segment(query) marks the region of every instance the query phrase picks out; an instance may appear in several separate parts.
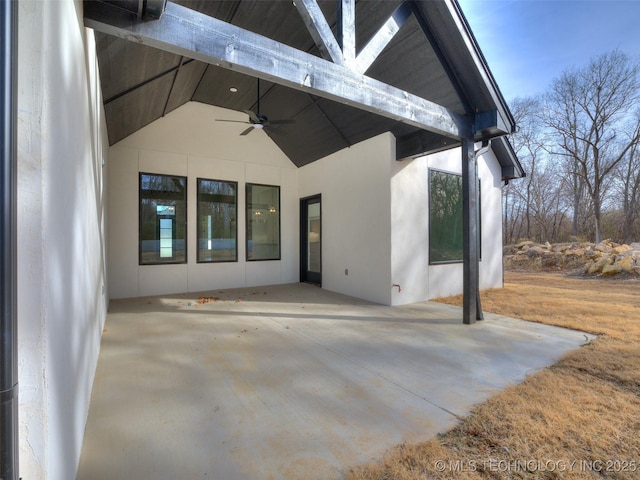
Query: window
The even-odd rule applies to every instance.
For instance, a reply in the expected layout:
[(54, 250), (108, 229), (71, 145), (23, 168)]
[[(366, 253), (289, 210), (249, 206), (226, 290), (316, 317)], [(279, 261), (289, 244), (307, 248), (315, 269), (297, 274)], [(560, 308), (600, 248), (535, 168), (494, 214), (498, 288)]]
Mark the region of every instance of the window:
[(151, 264), (186, 263), (186, 177), (181, 177), (140, 173), (139, 236), (139, 261), (140, 265)]
[(463, 258), (463, 221), (462, 216), (463, 212), (462, 197), (462, 176), (435, 170), (430, 170), (429, 187), (429, 263), (461, 262)]
[(280, 260), (280, 187), (274, 186), (251, 184), (246, 184), (246, 212), (247, 260)]
[(197, 262), (237, 262), (237, 183), (222, 181), (202, 179), (197, 179), (197, 186), (198, 229), (197, 236)]
[[(463, 261), (463, 228), (462, 175), (454, 174), (430, 169), (429, 194), (429, 263), (450, 263)], [(478, 236), (479, 240), (478, 253), (480, 260), (482, 256), (482, 244), (481, 240), (482, 234), (481, 199), (480, 180), (478, 180)]]

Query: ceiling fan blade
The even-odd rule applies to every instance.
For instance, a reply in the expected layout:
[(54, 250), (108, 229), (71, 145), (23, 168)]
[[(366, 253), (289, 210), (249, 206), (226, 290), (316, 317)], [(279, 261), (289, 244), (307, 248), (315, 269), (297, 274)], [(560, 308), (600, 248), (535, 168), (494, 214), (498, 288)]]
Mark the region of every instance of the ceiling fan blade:
[(252, 132), (255, 128), (252, 126), (243, 131), (240, 135), (243, 136), (247, 135)]
[(261, 123), (261, 121), (259, 117), (255, 112), (248, 110), (244, 110), (244, 111), (249, 117), (252, 123)]
[(243, 121), (232, 120), (222, 119), (215, 119), (215, 121), (223, 122), (236, 123), (241, 123), (251, 125), (249, 122)]

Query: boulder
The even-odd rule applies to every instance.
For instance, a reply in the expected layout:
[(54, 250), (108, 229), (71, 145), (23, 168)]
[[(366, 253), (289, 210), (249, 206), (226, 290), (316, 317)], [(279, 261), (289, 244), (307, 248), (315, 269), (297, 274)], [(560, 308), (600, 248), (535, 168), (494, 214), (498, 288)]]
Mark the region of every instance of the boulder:
[(595, 259), (602, 255), (601, 254), (600, 252), (596, 252), (593, 248), (594, 247), (589, 247), (585, 252), (585, 257), (589, 258), (590, 259)]
[(602, 275), (605, 276), (611, 276), (616, 275), (624, 271), (620, 264), (613, 264), (611, 265), (605, 265), (602, 269)]
[(613, 249), (609, 244), (608, 242), (600, 242), (599, 244), (595, 245), (594, 249), (596, 252), (607, 253), (611, 253)]
[(632, 255), (629, 255), (621, 257), (615, 262), (614, 266), (615, 265), (619, 265), (623, 271), (627, 272), (631, 272), (633, 269), (635, 265), (634, 259)]
[(594, 262), (590, 264), (589, 268), (587, 269), (587, 273), (591, 274), (595, 274), (603, 272), (604, 267), (609, 266), (613, 264), (613, 260), (607, 256), (603, 256)]
[(621, 253), (627, 252), (633, 250), (631, 246), (624, 244), (623, 245), (619, 245), (615, 247), (613, 247), (612, 252), (613, 254), (618, 255), (623, 254)]
[(542, 255), (547, 251), (541, 247), (537, 245), (533, 246), (529, 247), (526, 252), (529, 257), (533, 257), (537, 256)]
[(541, 266), (544, 268), (560, 268), (564, 264), (564, 260), (562, 254), (557, 254), (553, 255), (544, 256), (541, 260)]

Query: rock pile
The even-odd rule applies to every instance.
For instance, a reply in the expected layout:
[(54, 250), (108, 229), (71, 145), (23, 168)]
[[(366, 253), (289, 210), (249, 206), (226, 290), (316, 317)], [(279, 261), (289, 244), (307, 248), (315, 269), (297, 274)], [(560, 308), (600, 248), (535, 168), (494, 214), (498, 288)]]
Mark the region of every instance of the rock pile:
[(597, 244), (587, 243), (538, 244), (528, 241), (521, 242), (515, 245), (506, 246), (504, 250), (504, 263), (506, 269), (520, 269), (542, 271), (556, 270), (554, 271), (575, 270), (587, 275), (593, 275), (612, 276), (622, 274), (640, 276), (640, 243), (619, 244), (606, 240)]

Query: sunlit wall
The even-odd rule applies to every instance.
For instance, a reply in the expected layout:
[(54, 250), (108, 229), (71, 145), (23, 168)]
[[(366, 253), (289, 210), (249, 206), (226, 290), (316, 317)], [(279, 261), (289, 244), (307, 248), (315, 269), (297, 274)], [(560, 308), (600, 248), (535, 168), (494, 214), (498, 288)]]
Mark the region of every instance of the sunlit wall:
[(81, 1), (19, 1), (18, 192), (18, 305), (20, 443), (20, 476), (25, 479), (66, 480), (74, 478), (78, 464), (107, 304), (105, 238), (105, 171), (106, 137), (92, 32), (83, 27)]

